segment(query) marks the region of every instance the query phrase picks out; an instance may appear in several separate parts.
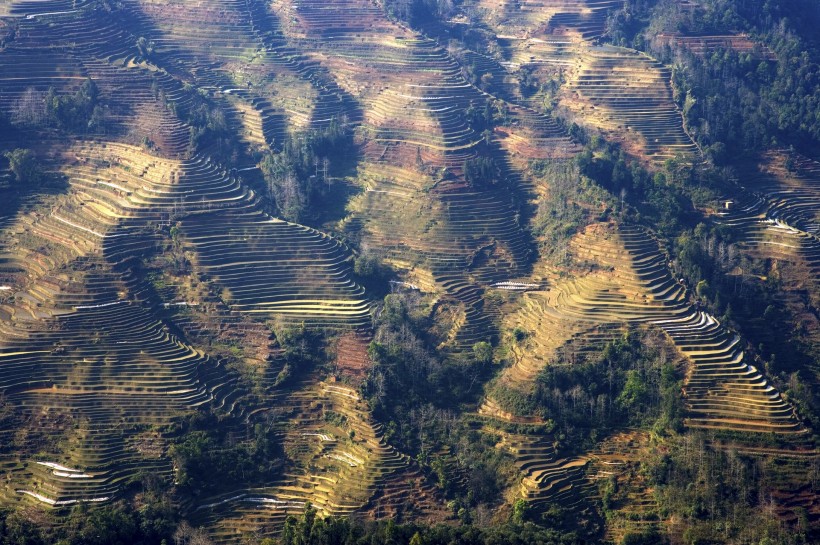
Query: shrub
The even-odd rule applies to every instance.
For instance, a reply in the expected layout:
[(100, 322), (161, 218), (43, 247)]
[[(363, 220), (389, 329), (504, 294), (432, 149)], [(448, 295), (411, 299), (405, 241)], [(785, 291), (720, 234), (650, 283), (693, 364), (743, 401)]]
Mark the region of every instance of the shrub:
[(3, 154), (9, 162), (9, 167), (14, 175), (17, 182), (21, 184), (32, 185), (39, 183), (42, 179), (42, 174), (33, 152), (28, 149), (18, 148), (10, 152)]

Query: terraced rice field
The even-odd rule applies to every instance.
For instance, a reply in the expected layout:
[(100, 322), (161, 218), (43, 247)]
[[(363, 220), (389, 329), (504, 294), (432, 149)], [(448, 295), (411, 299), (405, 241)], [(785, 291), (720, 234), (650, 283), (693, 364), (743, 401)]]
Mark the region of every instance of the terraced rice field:
[[(717, 213), (716, 221), (739, 233), (736, 248), (741, 252), (767, 264), (766, 274), (774, 276), (783, 286), (781, 302), (791, 315), (793, 322), (807, 341), (813, 343), (820, 340), (820, 323), (812, 310), (820, 296), (818, 281), (820, 277), (820, 244), (816, 203), (820, 186), (820, 169), (815, 162), (798, 157), (792, 173), (783, 168), (784, 155), (772, 154), (764, 158), (758, 170), (751, 170), (743, 177), (743, 182), (723, 204), (724, 208)], [(777, 342), (776, 333), (764, 325), (760, 342), (768, 343)], [(741, 268), (734, 272), (739, 276), (748, 275), (748, 271)], [(817, 374), (813, 365), (812, 373)]]
[(399, 151), (390, 152), (391, 146), (405, 152), (404, 161), (412, 162), (419, 153), (423, 161), (439, 165), (460, 166), (466, 158), (475, 156), (475, 147), (482, 139), (467, 124), (459, 107), (481, 99), (481, 95), (461, 78), (457, 64), (436, 44), (389, 21), (377, 5), (361, 0), (348, 0), (331, 5), (316, 1), (294, 3), (274, 2), (273, 6), (281, 20), (291, 22), (282, 29), (289, 38), (330, 70), (341, 86), (364, 107), (364, 120), (361, 129), (372, 141), (374, 153), (382, 154), (382, 147), (388, 147), (388, 157), (393, 158)]
[[(14, 119), (22, 114), (25, 121), (37, 124), (45, 122), (45, 113), (42, 101), (49, 87), (59, 96), (73, 93), (87, 79), (93, 79), (104, 104), (105, 136), (135, 143), (145, 139), (168, 156), (178, 156), (184, 152), (188, 143), (188, 128), (174, 115), (168, 111), (167, 102), (174, 102), (182, 109), (190, 103), (190, 96), (183, 89), (183, 85), (168, 74), (134, 62), (138, 52), (133, 45), (135, 38), (127, 31), (123, 22), (110, 14), (87, 9), (73, 11), (56, 11), (34, 17), (26, 17), (15, 21), (16, 37), (5, 49), (0, 62), (4, 63), (2, 91), (0, 95), (0, 107)], [(32, 71), (38, 74), (32, 79)]]
[(576, 113), (582, 110), (584, 120), (608, 133), (636, 132), (638, 146), (649, 160), (658, 163), (677, 156), (691, 156), (697, 152), (697, 148), (684, 130), (681, 116), (672, 99), (670, 84), (671, 71), (646, 55), (625, 48), (605, 47), (589, 48), (579, 59), (577, 70), (568, 83), (564, 104)]
[[(367, 417), (368, 410), (357, 392), (349, 387), (337, 383), (317, 382), (277, 400), (278, 408), (290, 413), (289, 422), (281, 431), (289, 463), (281, 482), (271, 487), (231, 492), (227, 495), (203, 500), (195, 515), (198, 521), (213, 526), (213, 532), (220, 542), (239, 543), (243, 535), (254, 532), (265, 534), (280, 528), (288, 514), (299, 513), (308, 501), (323, 515), (346, 515), (377, 505), (383, 514), (404, 512), (407, 494), (414, 494), (422, 509), (437, 509), (429, 499), (431, 490), (409, 466), (409, 460), (384, 442), (381, 435), (381, 426)], [(398, 483), (393, 477), (402, 476)]]
[(517, 492), (519, 497), (523, 498), (534, 511), (544, 510), (549, 504), (554, 503), (581, 512), (589, 508), (587, 500), (592, 491), (590, 484), (584, 475), (590, 460), (585, 456), (566, 458), (559, 457), (552, 443), (552, 438), (530, 434), (503, 434), (501, 443), (496, 446), (507, 451), (515, 458), (515, 465), (522, 477)]
[[(58, 506), (83, 501), (109, 501), (136, 471), (150, 467), (170, 476), (163, 435), (152, 431), (209, 402), (233, 411), (235, 378), (218, 363), (169, 334), (168, 328), (140, 306), (144, 286), (131, 276), (117, 273), (112, 267), (127, 266), (135, 253), (148, 251), (158, 237), (150, 235), (155, 227), (177, 216), (198, 268), (232, 292), (227, 302), (238, 313), (280, 315), (295, 320), (349, 327), (366, 322), (369, 311), (360, 289), (346, 279), (344, 249), (327, 237), (303, 227), (274, 220), (256, 211), (253, 195), (205, 159), (163, 160), (128, 146), (110, 143), (106, 145), (79, 144), (66, 150), (63, 157), (70, 190), (56, 201), (47, 217), (33, 212), (7, 227), (4, 259), (3, 282), (10, 292), (3, 306), (2, 385), (7, 401), (17, 407), (20, 423), (34, 421), (43, 411), (76, 430), (71, 441), (48, 446), (50, 441), (67, 431), (62, 427), (44, 428), (42, 437), (31, 437), (32, 446), (45, 442), (46, 448), (37, 450), (44, 461), (76, 472), (37, 463), (41, 459), (3, 460), (10, 472), (5, 494)], [(287, 253), (265, 255), (261, 248), (253, 261), (246, 260), (248, 236)], [(220, 262), (219, 275), (208, 267), (213, 260)], [(237, 230), (213, 231), (223, 222)], [(300, 248), (313, 248), (299, 261)], [(262, 281), (255, 288), (250, 280), (256, 276)], [(235, 257), (230, 249), (239, 245)]]
[[(620, 544), (627, 533), (640, 533), (652, 529), (659, 530), (666, 521), (662, 521), (654, 491), (647, 483), (641, 467), (641, 460), (647, 458), (652, 447), (649, 433), (633, 430), (616, 433), (606, 438), (589, 454), (590, 460), (588, 467), (587, 477), (596, 487), (607, 481), (616, 481), (616, 491), (610, 501), (611, 512), (607, 526), (606, 541)], [(594, 495), (600, 495), (597, 490)]]
[(773, 51), (764, 45), (754, 42), (748, 35), (740, 34), (710, 35), (696, 35), (660, 34), (656, 38), (659, 42), (673, 46), (681, 46), (696, 55), (704, 56), (717, 50), (731, 50), (741, 53), (750, 54), (759, 59), (763, 60), (774, 61), (776, 57)]
[(194, 80), (198, 87), (219, 93), (226, 99), (223, 103), (232, 121), (240, 127), (244, 138), (251, 147), (279, 146), (287, 133), (326, 126), (332, 118), (356, 121), (358, 115), (356, 106), (335, 84), (335, 80), (314, 64), (309, 62), (283, 38), (277, 17), (268, 10), (263, 2), (210, 2), (188, 1), (170, 5), (164, 2), (134, 0), (127, 2), (127, 7), (142, 25), (144, 32), (143, 37), (153, 45), (151, 59), (171, 70), (181, 70)]
[(557, 350), (575, 336), (585, 335), (587, 339), (605, 341), (619, 335), (623, 323), (643, 323), (664, 317), (684, 316), (688, 313), (684, 288), (674, 281), (666, 268), (665, 256), (660, 252), (656, 243), (639, 230), (619, 232), (613, 225), (598, 224), (591, 227), (572, 242), (570, 252), (577, 261), (599, 264), (590, 273), (571, 280), (551, 282), (548, 291), (530, 291), (524, 294), (520, 310), (509, 318), (508, 329), (518, 327), (532, 333), (513, 365), (505, 373), (502, 379), (523, 385), (529, 384), (543, 367), (551, 362)]
[[(485, 21), (496, 34), (498, 44), (509, 59), (506, 68), (513, 72), (525, 66), (543, 81), (565, 82), (556, 97), (558, 106), (567, 109), (578, 123), (601, 131), (608, 137), (623, 143), (626, 150), (643, 160), (656, 165), (676, 156), (697, 157), (699, 150), (685, 131), (681, 115), (672, 97), (669, 69), (647, 55), (628, 48), (598, 45), (599, 38), (604, 33), (607, 14), (622, 5), (620, 1), (600, 0), (549, 0), (528, 2), (477, 2), (485, 11)], [(536, 94), (531, 100), (535, 108), (539, 108), (540, 94)]]
[[(508, 193), (519, 189), (520, 182), (506, 158), (505, 150), (470, 126), (462, 112), (467, 108), (483, 109), (490, 97), (464, 80), (459, 64), (438, 44), (388, 20), (376, 5), (362, 0), (351, 0), (331, 6), (323, 2), (274, 2), (273, 7), (283, 24), (284, 35), (335, 76), (340, 86), (362, 106), (363, 120), (356, 133), (365, 144), (356, 182), (364, 191), (348, 205), (349, 214), (342, 224), (345, 231), (404, 270), (420, 268), (431, 273), (441, 293), (462, 309), (462, 317), (442, 344), (461, 349), (492, 336), (492, 326), (482, 311), (482, 286), (520, 275), (530, 252), (528, 237), (516, 219), (516, 206)], [(465, 162), (481, 153), (496, 156), (501, 180), (497, 188), (474, 188), (465, 184), (462, 171)], [(521, 124), (529, 124), (547, 147), (567, 144), (545, 116), (518, 108)]]
[[(715, 318), (691, 305), (684, 287), (674, 280), (667, 266), (668, 259), (646, 232), (638, 228), (608, 224), (593, 224), (571, 242), (570, 251), (579, 264), (590, 263), (590, 273), (571, 279), (551, 279), (548, 291), (527, 291), (521, 299), (520, 310), (508, 316), (507, 329), (524, 331), (526, 339), (514, 349), (515, 360), (497, 379), (502, 389), (517, 389), (525, 392), (533, 387), (535, 377), (547, 365), (573, 363), (568, 359), (578, 352), (567, 348), (578, 340), (581, 351), (594, 351), (620, 336), (627, 327), (660, 328), (686, 361), (684, 396), (688, 427), (695, 428), (790, 434), (800, 434), (806, 431), (795, 415), (794, 410), (768, 382), (746, 355), (740, 337), (720, 324)], [(566, 485), (555, 486), (555, 479), (571, 479), (586, 464), (583, 459), (560, 459), (543, 451), (535, 467), (544, 470), (551, 478), (543, 479), (525, 463), (529, 458), (516, 456), (522, 476), (521, 496), (539, 507), (546, 500), (563, 503), (567, 500), (559, 493)], [(487, 397), (479, 409), (479, 414), (489, 419), (527, 425), (541, 425), (541, 418), (514, 414), (492, 397)], [(527, 446), (544, 442), (537, 434), (520, 438)]]
[(494, 23), (504, 28), (506, 34), (520, 35), (521, 32), (544, 31), (557, 35), (571, 33), (576, 33), (585, 39), (591, 40), (598, 38), (604, 33), (607, 13), (610, 9), (617, 9), (623, 4), (621, 0), (529, 0), (517, 1), (511, 0), (491, 1), (477, 0), (475, 5), (486, 10)]
[[(65, 193), (26, 207), (2, 224), (0, 326), (0, 391), (16, 417), (2, 433), (3, 500), (10, 504), (32, 503), (57, 509), (79, 503), (102, 504), (116, 500), (134, 477), (146, 471), (170, 482), (175, 472), (168, 457), (169, 429), (203, 407), (240, 418), (253, 418), (236, 373), (178, 336), (180, 329), (202, 340), (213, 323), (244, 340), (249, 332), (264, 337), (252, 321), (351, 330), (352, 339), (366, 338), (371, 303), (350, 275), (351, 250), (327, 234), (265, 215), (257, 196), (238, 175), (209, 159), (208, 150), (191, 150), (188, 125), (176, 114), (194, 103), (185, 82), (192, 80), (221, 104), (228, 124), (248, 149), (279, 146), (285, 132), (324, 127), (336, 119), (357, 123), (356, 107), (320, 66), (304, 61), (277, 31), (276, 16), (251, 2), (219, 6), (191, 2), (171, 21), (167, 6), (133, 2), (126, 6), (136, 23), (127, 32), (122, 19), (71, 2), (72, 9), (58, 9), (57, 2), (22, 2), (3, 7), (17, 17), (17, 40), (0, 54), (0, 107), (7, 113), (38, 102), (51, 87), (59, 96), (74, 93), (88, 78), (94, 81), (106, 108), (107, 132), (83, 141), (52, 143), (47, 165), (66, 180)], [(438, 508), (421, 476), (381, 440), (367, 412), (352, 390), (328, 384), (326, 405), (342, 420), (331, 447), (302, 453), (300, 444), (310, 440), (320, 447), (323, 434), (287, 435), (288, 421), (281, 421), (283, 439), (294, 448), (291, 472), (279, 488), (248, 492), (245, 506), (280, 507), (299, 512), (308, 499), (330, 514), (377, 508), (380, 516), (405, 510), (400, 501), (408, 485), (416, 486), (419, 503)], [(170, 240), (178, 258), (190, 268), (187, 276), (164, 275), (150, 282), (136, 272), (142, 260), (169, 248)], [(311, 391), (293, 399), (293, 422), (316, 426), (310, 400), (321, 393)], [(340, 473), (347, 488), (321, 491), (322, 475)], [(237, 514), (235, 526), (220, 523), (214, 534), (229, 534), (247, 523)], [(339, 364), (366, 366), (347, 351)], [(147, 55), (133, 45), (144, 36), (153, 50)], [(218, 21), (217, 11), (229, 17), (204, 30), (203, 23)], [(212, 44), (213, 33), (226, 34), (225, 43)], [(271, 532), (278, 532), (280, 520), (273, 512)], [(180, 313), (181, 308), (198, 309), (193, 318)]]
[(739, 186), (736, 194), (724, 202), (724, 208), (717, 213), (719, 222), (732, 227), (742, 235), (741, 244), (743, 249), (754, 254), (788, 263), (794, 267), (798, 289), (817, 290), (816, 280), (820, 271), (820, 238), (820, 216), (817, 211), (817, 200), (820, 195), (820, 165), (808, 159), (798, 159), (794, 174), (776, 165), (783, 160), (781, 156), (773, 155), (765, 159), (760, 171), (748, 173), (745, 186)]
[[(216, 21), (214, 6), (191, 2), (172, 24), (163, 6), (130, 3), (126, 6), (136, 22), (128, 27), (115, 15), (88, 9), (83, 3), (21, 2), (3, 6), (16, 20), (16, 40), (0, 54), (0, 109), (7, 113), (29, 106), (28, 118), (14, 121), (40, 123), (38, 103), (50, 88), (59, 96), (74, 93), (88, 78), (94, 81), (106, 110), (106, 131), (84, 141), (49, 143), (48, 166), (67, 181), (63, 194), (26, 206), (2, 224), (0, 326), (0, 391), (15, 416), (2, 433), (3, 502), (60, 508), (81, 502), (100, 504), (114, 501), (137, 475), (148, 472), (170, 482), (174, 472), (167, 452), (174, 424), (204, 408), (243, 418), (249, 409), (236, 373), (179, 337), (177, 325), (205, 336), (200, 323), (163, 321), (183, 307), (205, 309), (195, 320), (263, 337), (248, 320), (357, 330), (369, 326), (370, 301), (350, 277), (350, 250), (323, 232), (266, 216), (255, 193), (239, 177), (208, 157), (208, 150), (191, 150), (188, 125), (176, 114), (192, 105), (192, 92), (183, 82), (190, 77), (223, 105), (227, 123), (249, 149), (279, 145), (284, 131), (326, 126), (335, 118), (355, 123), (356, 107), (320, 68), (305, 62), (276, 32), (276, 18), (253, 4), (237, 3), (219, 9), (232, 15), (218, 28), (201, 29), (204, 20)], [(354, 422), (342, 452), (330, 448), (322, 462), (296, 455), (292, 468), (311, 489), (314, 469), (361, 466), (348, 496), (327, 499), (325, 513), (365, 509), (373, 495), (383, 512), (402, 511), (395, 498), (410, 481), (424, 487), (401, 456), (377, 441), (374, 429)], [(178, 257), (190, 266), (189, 276), (161, 277), (152, 283), (136, 272), (143, 260), (167, 248), (170, 235)], [(339, 414), (366, 420), (367, 407), (339, 405)], [(209, 47), (214, 32), (235, 30), (220, 47)], [(134, 46), (139, 35), (152, 42), (149, 56)], [(389, 474), (397, 467), (410, 473), (378, 481), (379, 470)], [(323, 506), (321, 495), (305, 489), (305, 498)], [(360, 476), (366, 474), (373, 484), (361, 487)], [(247, 78), (238, 81), (228, 76), (243, 71)], [(181, 55), (182, 41), (193, 53)], [(366, 448), (351, 439), (356, 431)], [(379, 461), (362, 467), (374, 454)], [(195, 48), (197, 27), (202, 48)], [(185, 298), (163, 300), (170, 293)], [(159, 286), (170, 279), (179, 285)]]
[[(368, 310), (362, 290), (349, 279), (346, 250), (336, 241), (316, 231), (268, 217), (260, 211), (254, 194), (206, 159), (198, 158), (182, 161), (160, 160), (128, 146), (109, 144), (105, 146), (83, 145), (70, 149), (66, 155), (76, 157), (75, 164), (67, 169), (72, 192), (48, 217), (23, 219), (18, 228), (44, 238), (53, 249), (48, 255), (52, 261), (64, 254), (64, 264), (72, 258), (100, 249), (111, 260), (125, 259), (132, 252), (150, 244), (151, 236), (143, 236), (149, 227), (178, 221), (184, 248), (190, 250), (196, 268), (224, 290), (223, 301), (237, 311), (268, 316), (280, 314), (302, 321), (314, 318), (362, 323), (367, 320)], [(20, 282), (30, 282), (32, 261), (23, 254), (6, 258), (28, 274)], [(230, 229), (219, 228), (223, 221)]]
[[(148, 470), (168, 478), (172, 468), (164, 455), (168, 440), (158, 429), (207, 403), (225, 404), (230, 399), (233, 380), (220, 365), (179, 340), (137, 305), (122, 301), (118, 304), (83, 305), (75, 312), (42, 322), (40, 328), (23, 332), (6, 329), (0, 353), (1, 385), (7, 402), (16, 408), (15, 423), (21, 431), (38, 420), (43, 423), (21, 437), (12, 430), (3, 430), (6, 445), (17, 444), (17, 452), (4, 452), (0, 461), (7, 475), (2, 492), (7, 501), (29, 500), (60, 507), (81, 502), (105, 502), (111, 500), (137, 471)], [(16, 460), (20, 452), (36, 452)]]
[[(376, 253), (400, 274), (393, 286), (433, 293), (437, 312), (450, 318), (438, 341), (443, 357), (469, 351), (477, 341), (505, 339), (516, 329), (526, 332), (497, 380), (502, 387), (527, 392), (544, 366), (568, 363), (635, 328), (661, 330), (686, 362), (685, 402), (688, 427), (799, 436), (805, 431), (790, 406), (750, 360), (739, 335), (690, 303), (688, 291), (672, 275), (662, 247), (644, 227), (595, 223), (572, 240), (570, 250), (578, 275), (533, 274), (534, 245), (523, 211), (540, 190), (520, 174), (532, 159), (566, 159), (579, 149), (545, 108), (543, 93), (525, 99), (515, 79), (522, 66), (560, 83), (553, 98), (559, 110), (621, 142), (644, 163), (656, 166), (672, 156), (697, 156), (672, 99), (668, 68), (633, 50), (599, 45), (608, 14), (621, 0), (541, 0), (464, 2), (483, 9), (503, 56), (455, 51), (388, 18), (379, 4), (366, 0), (180, 0), (126, 0), (109, 12), (88, 1), (14, 0), (0, 4), (0, 18), (16, 27), (15, 36), (0, 52), (0, 109), (16, 123), (30, 123), (45, 135), (37, 150), (50, 173), (66, 182), (54, 195), (29, 195), (14, 214), (0, 221), (0, 392), (15, 417), (0, 433), (1, 502), (54, 508), (112, 502), (143, 471), (172, 482), (175, 470), (167, 454), (174, 425), (203, 409), (214, 410), (249, 425), (268, 417), (284, 447), (285, 472), (274, 482), (223, 490), (191, 503), (188, 514), (220, 542), (240, 543), (249, 535), (276, 535), (286, 517), (313, 503), (322, 514), (440, 520), (448, 515), (441, 498), (412, 461), (385, 442), (382, 428), (355, 387), (310, 373), (291, 387), (272, 386), (283, 360), (270, 326), (302, 326), (336, 334), (334, 373), (356, 386), (368, 375), (373, 299), (353, 278), (353, 246)], [(284, 139), (329, 126), (338, 122), (355, 135), (355, 155), (345, 182), (355, 190), (339, 223), (316, 228), (271, 218), (256, 190), (256, 163), (263, 152), (281, 150)], [(489, 396), (478, 407), (479, 420), (513, 458), (520, 478), (513, 492), (538, 510), (555, 501), (583, 513), (596, 495), (594, 484), (644, 443), (633, 434), (616, 434), (588, 455), (565, 457), (537, 416), (517, 414)], [(801, 161), (798, 176), (743, 192), (723, 221), (747, 232), (746, 246), (803, 264), (813, 280), (820, 274), (820, 226), (816, 204), (820, 166)], [(71, 96), (89, 79), (96, 84), (107, 123), (69, 141), (45, 124), (44, 95)], [(220, 149), (197, 146), (189, 111), (207, 98), (240, 150), (228, 165), (215, 159)], [(250, 396), (236, 369), (207, 351), (225, 339), (263, 376)], [(480, 157), (494, 159), (494, 180), (468, 184), (464, 163)], [(637, 485), (628, 502), (651, 526), (652, 500)], [(464, 113), (496, 110), (495, 130), (484, 132)], [(514, 313), (485, 297), (490, 290), (516, 292)], [(464, 75), (467, 64), (492, 82), (479, 88)], [(12, 178), (0, 171), (0, 186)]]

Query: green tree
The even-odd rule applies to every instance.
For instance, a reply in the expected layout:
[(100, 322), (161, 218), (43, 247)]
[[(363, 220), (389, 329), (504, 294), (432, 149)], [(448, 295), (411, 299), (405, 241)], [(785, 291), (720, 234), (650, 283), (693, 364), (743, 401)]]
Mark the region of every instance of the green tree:
[(94, 116), (94, 110), (98, 105), (99, 91), (94, 81), (88, 78), (73, 95), (58, 95), (53, 87), (48, 90), (45, 100), (47, 116), (51, 124), (65, 130), (85, 133), (90, 129), (96, 129), (95, 124), (101, 123), (103, 115), (101, 110)]
[(18, 148), (10, 152), (6, 152), (4, 155), (9, 162), (9, 167), (16, 179), (17, 183), (32, 185), (41, 181), (42, 176), (34, 154), (31, 150), (27, 149)]
[(696, 293), (698, 297), (705, 298), (710, 298), (712, 293), (708, 281), (702, 280), (697, 283), (696, 289)]
[(527, 503), (524, 499), (518, 498), (513, 505), (512, 520), (515, 524), (521, 524), (527, 519), (528, 511), (529, 507)]
[(623, 389), (617, 400), (620, 405), (627, 409), (642, 404), (646, 399), (648, 391), (644, 380), (639, 371), (635, 370), (630, 370), (627, 374), (627, 379)]
[(4, 520), (0, 520), (0, 543), (11, 545), (43, 545), (47, 542), (44, 538), (42, 529), (36, 524), (19, 512), (8, 515)]
[(474, 187), (486, 187), (496, 184), (500, 175), (499, 169), (494, 159), (490, 157), (478, 157), (467, 159), (464, 164), (464, 177), (468, 184)]
[(154, 53), (155, 43), (146, 39), (145, 37), (138, 37), (136, 44), (141, 56), (147, 59)]
[(475, 359), (477, 363), (485, 365), (492, 362), (493, 354), (493, 350), (491, 344), (485, 341), (481, 341), (473, 345), (473, 352)]

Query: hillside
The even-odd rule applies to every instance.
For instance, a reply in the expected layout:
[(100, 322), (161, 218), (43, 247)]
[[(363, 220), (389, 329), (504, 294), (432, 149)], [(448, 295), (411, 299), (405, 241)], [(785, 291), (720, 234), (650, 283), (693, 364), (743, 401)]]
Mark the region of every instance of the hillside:
[(820, 51), (814, 32), (820, 13), (812, 1), (696, 0), (0, 0), (0, 543), (183, 543), (188, 544), (427, 543), (811, 543), (820, 540), (820, 396)]

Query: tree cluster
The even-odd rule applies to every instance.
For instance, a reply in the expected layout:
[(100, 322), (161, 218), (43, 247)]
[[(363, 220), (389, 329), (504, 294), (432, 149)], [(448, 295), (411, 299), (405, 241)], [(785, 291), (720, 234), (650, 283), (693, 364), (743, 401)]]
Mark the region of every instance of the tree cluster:
[(18, 511), (0, 511), (0, 545), (157, 545), (170, 543), (177, 521), (177, 511), (168, 497), (149, 490), (141, 494), (139, 505), (122, 502), (108, 506), (91, 509), (82, 504), (76, 505), (59, 525), (48, 515), (42, 515), (40, 520), (35, 520)]
[[(820, 68), (816, 23), (820, 21), (817, 4), (806, 0), (790, 2), (707, 0), (699, 10), (684, 9), (676, 2), (660, 1), (648, 21), (647, 39), (638, 44), (663, 62), (674, 66), (673, 77), (678, 103), (684, 113), (688, 129), (715, 164), (723, 164), (733, 157), (747, 155), (771, 145), (791, 145), (810, 154), (820, 151)], [(659, 32), (688, 35), (748, 33), (760, 45), (753, 51), (739, 51), (728, 48), (718, 49), (701, 54), (693, 52), (682, 45), (657, 37)], [(628, 32), (616, 25), (612, 32)], [(776, 58), (770, 60), (771, 50)]]
[(213, 414), (196, 414), (183, 424), (184, 434), (172, 445), (169, 453), (176, 469), (176, 483), (195, 494), (205, 491), (219, 490), (226, 482), (234, 486), (240, 483), (256, 484), (272, 482), (281, 468), (284, 455), (280, 443), (275, 434), (272, 422), (260, 422), (244, 434), (237, 434), (235, 425)]
[(29, 186), (34, 186), (41, 182), (44, 176), (40, 166), (33, 152), (29, 149), (18, 148), (4, 154), (9, 163), (9, 169), (15, 177), (15, 181), (19, 184)]
[(488, 156), (481, 156), (473, 158), (467, 159), (464, 164), (464, 178), (471, 187), (478, 188), (486, 188), (498, 184), (500, 176), (500, 171), (494, 159)]
[[(585, 542), (572, 533), (563, 533), (559, 530), (542, 528), (531, 523), (507, 523), (489, 527), (479, 527), (470, 525), (456, 526), (443, 525), (429, 526), (414, 524), (398, 524), (392, 521), (362, 523), (346, 518), (319, 518), (315, 509), (308, 505), (302, 517), (288, 517), (279, 545), (491, 545), (573, 545)], [(268, 544), (263, 540), (262, 545)]]
[(680, 377), (675, 365), (675, 355), (659, 332), (639, 332), (635, 331), (605, 345), (599, 354), (588, 355), (577, 351), (572, 344), (566, 345), (561, 356), (561, 363), (548, 364), (538, 377), (534, 392), (528, 396), (511, 389), (496, 388), (493, 395), (517, 414), (533, 414), (555, 423), (556, 430), (565, 436), (581, 440), (594, 439), (614, 428), (623, 427), (650, 427), (661, 433), (680, 429), (682, 424), (682, 410), (679, 399)]
[(547, 188), (546, 194), (539, 202), (532, 223), (532, 230), (539, 242), (541, 256), (560, 264), (566, 264), (569, 258), (568, 243), (571, 238), (593, 219), (593, 211), (608, 208), (606, 204), (612, 197), (589, 180), (588, 176), (582, 178), (577, 161), (550, 161), (542, 160), (531, 162), (530, 170), (535, 180)]
[[(710, 174), (696, 171), (691, 161), (680, 157), (667, 160), (663, 168), (651, 174), (635, 160), (630, 160), (619, 146), (595, 136), (589, 139), (583, 150), (576, 159), (580, 173), (591, 179), (617, 199), (619, 210), (624, 218), (637, 223), (649, 222), (660, 235), (673, 238), (683, 229), (696, 223), (699, 216), (693, 205), (693, 197), (700, 192), (712, 195), (707, 188), (713, 180)], [(626, 207), (627, 203), (635, 206), (630, 208)]]
[(383, 3), (387, 14), (392, 17), (408, 23), (412, 26), (417, 27), (449, 17), (452, 13), (454, 8), (454, 0), (385, 0)]
[[(762, 460), (743, 455), (730, 448), (712, 448), (708, 437), (691, 432), (667, 443), (664, 449), (655, 451), (645, 462), (644, 474), (649, 480), (648, 486), (655, 488), (660, 509), (681, 522), (683, 542), (691, 544), (722, 543), (756, 543), (770, 545), (793, 545), (815, 542), (809, 535), (810, 526), (805, 509), (797, 508), (797, 519), (792, 527), (784, 525), (777, 515), (771, 495), (778, 485), (776, 478), (777, 468)], [(794, 468), (799, 473), (792, 478), (806, 486), (814, 486), (818, 477), (816, 463), (811, 468), (804, 466)]]
[(330, 168), (344, 159), (353, 145), (351, 133), (344, 123), (334, 118), (327, 127), (287, 138), (279, 152), (271, 151), (264, 156), (260, 164), (266, 183), (269, 200), (275, 204), (278, 215), (290, 221), (300, 223), (305, 221), (316, 212), (314, 210), (330, 183), (329, 172)]
[[(419, 294), (405, 292), (388, 295), (378, 316), (376, 334), (369, 351), (373, 364), (363, 389), (376, 417), (386, 424), (385, 439), (410, 454), (434, 477), (443, 493), (456, 500), (454, 514), (470, 521), (470, 509), (485, 504), (496, 504), (509, 470), (503, 469), (508, 462), (502, 451), (494, 448), (495, 441), (471, 428), (456, 413), (461, 404), (474, 400), (479, 393), (481, 380), (489, 372), (492, 359), (492, 347), (486, 342), (476, 343), (471, 353), (443, 360), (429, 345), (429, 338), (426, 332), (430, 324)], [(439, 455), (444, 448), (450, 453), (445, 457)]]
[(79, 134), (99, 133), (106, 131), (106, 108), (100, 101), (99, 91), (94, 81), (88, 77), (73, 94), (59, 94), (52, 86), (44, 93), (33, 88), (27, 89), (16, 102), (11, 120), (14, 124), (36, 128), (41, 127), (52, 127)]
[(313, 369), (325, 362), (327, 358), (325, 350), (325, 339), (321, 333), (316, 330), (308, 329), (303, 326), (299, 327), (285, 326), (281, 324), (273, 323), (272, 327), (277, 342), (282, 351), (281, 355), (276, 358), (284, 363), (274, 382), (274, 386), (282, 386), (301, 374)]

